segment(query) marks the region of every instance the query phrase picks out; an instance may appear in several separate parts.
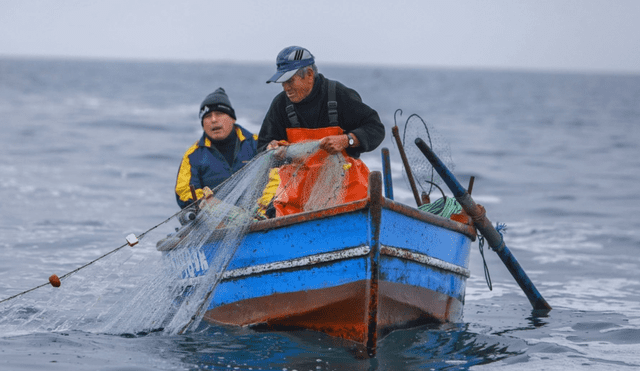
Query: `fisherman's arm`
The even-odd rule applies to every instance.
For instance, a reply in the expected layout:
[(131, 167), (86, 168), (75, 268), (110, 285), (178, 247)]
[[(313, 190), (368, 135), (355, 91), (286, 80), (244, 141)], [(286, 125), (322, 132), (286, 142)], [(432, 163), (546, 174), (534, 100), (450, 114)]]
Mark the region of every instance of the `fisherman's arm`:
[(286, 139), (286, 127), (284, 121), (286, 118), (278, 114), (278, 106), (277, 99), (274, 99), (269, 110), (265, 116), (258, 137), (258, 151), (261, 152), (275, 147), (273, 144)]
[(197, 197), (202, 197), (202, 186), (200, 183), (200, 178), (198, 175), (198, 168), (192, 166), (189, 154), (187, 152), (183, 158), (178, 173), (176, 181), (175, 190), (177, 202), (180, 207), (184, 208), (194, 201), (191, 189), (191, 185), (194, 186)]
[[(330, 154), (334, 154), (339, 152), (349, 147), (356, 148), (360, 146), (360, 142), (356, 135), (352, 133), (347, 133), (345, 134), (328, 136), (324, 138), (320, 141), (319, 146)], [(349, 145), (349, 139), (352, 138), (354, 142), (352, 145)]]
[(359, 153), (372, 151), (380, 145), (384, 139), (385, 135), (385, 128), (377, 112), (362, 101), (361, 97), (355, 90), (345, 87), (342, 89), (338, 90), (339, 108), (341, 103), (344, 107), (342, 111), (343, 113), (341, 124), (346, 133), (352, 133), (356, 137), (357, 145), (352, 146), (353, 149), (347, 151), (349, 152), (354, 150)]

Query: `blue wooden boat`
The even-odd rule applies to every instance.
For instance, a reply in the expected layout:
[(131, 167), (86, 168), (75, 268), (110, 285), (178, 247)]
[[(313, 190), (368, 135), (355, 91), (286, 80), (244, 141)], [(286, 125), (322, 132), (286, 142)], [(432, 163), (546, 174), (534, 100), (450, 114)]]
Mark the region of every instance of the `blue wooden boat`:
[[(378, 172), (372, 172), (369, 179), (369, 197), (365, 199), (317, 211), (302, 213), (253, 223), (240, 246), (231, 259), (217, 287), (209, 298), (204, 319), (212, 323), (274, 330), (309, 329), (347, 340), (369, 356), (375, 355), (377, 342), (392, 330), (436, 322), (459, 322), (462, 318), (466, 281), (469, 276), (470, 244), (476, 239), (476, 231), (472, 222), (464, 212), (448, 219), (412, 208), (383, 196), (382, 175)], [(214, 235), (198, 252), (199, 260), (182, 267), (182, 276), (188, 279), (203, 274), (211, 262), (217, 242)], [(176, 244), (161, 241), (157, 248), (168, 256), (178, 252), (172, 249)]]

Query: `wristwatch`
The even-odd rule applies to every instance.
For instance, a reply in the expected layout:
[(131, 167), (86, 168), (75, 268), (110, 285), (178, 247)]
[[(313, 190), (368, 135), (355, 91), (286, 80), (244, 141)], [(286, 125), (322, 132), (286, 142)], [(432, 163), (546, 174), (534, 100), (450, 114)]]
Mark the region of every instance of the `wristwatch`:
[(351, 133), (349, 133), (347, 134), (348, 140), (348, 146), (351, 147), (355, 144), (355, 141)]

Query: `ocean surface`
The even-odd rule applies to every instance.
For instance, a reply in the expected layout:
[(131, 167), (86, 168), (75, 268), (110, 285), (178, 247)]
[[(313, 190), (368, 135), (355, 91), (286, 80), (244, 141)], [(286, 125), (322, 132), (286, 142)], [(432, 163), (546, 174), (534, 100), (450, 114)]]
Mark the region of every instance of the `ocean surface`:
[[(632, 370), (640, 366), (640, 76), (595, 74), (338, 66), (319, 63), (320, 72), (359, 91), (364, 101), (377, 110), (387, 128), (387, 137), (379, 148), (362, 156), (371, 170), (381, 170), (381, 147), (390, 148), (395, 200), (415, 206), (391, 132), (395, 119), (401, 129), (411, 114), (420, 115), (464, 186), (474, 176), (473, 198), (485, 207), (490, 220), (508, 225), (504, 240), (553, 310), (546, 314), (532, 312), (531, 305), (494, 252), (483, 248), (493, 290), (488, 289), (478, 242), (473, 243), (463, 322), (396, 331), (381, 341), (376, 359), (359, 359), (331, 338), (312, 332), (266, 332), (206, 325), (184, 335), (122, 329), (119, 333), (105, 332), (100, 325), (119, 307), (118, 293), (130, 290), (147, 265), (159, 256), (154, 243), (179, 225), (175, 218), (165, 222), (178, 211), (172, 187), (183, 152), (200, 137), (199, 102), (218, 87), (225, 87), (237, 114), (239, 124), (257, 133), (270, 102), (282, 87), (265, 83), (275, 66), (258, 64), (10, 59), (0, 59), (0, 301), (47, 283), (48, 277), (79, 270), (62, 281), (60, 289), (46, 285), (0, 304), (0, 370), (524, 370)], [(135, 246), (118, 249), (130, 233), (139, 235), (158, 225)], [(120, 317), (132, 318), (147, 307), (120, 309)]]

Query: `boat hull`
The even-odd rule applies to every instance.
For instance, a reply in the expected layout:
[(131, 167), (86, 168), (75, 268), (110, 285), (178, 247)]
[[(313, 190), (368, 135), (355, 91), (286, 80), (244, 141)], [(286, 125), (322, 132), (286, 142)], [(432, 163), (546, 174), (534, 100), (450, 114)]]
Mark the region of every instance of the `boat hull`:
[[(471, 242), (476, 237), (470, 223), (465, 224), (425, 213), (382, 197), (380, 174), (374, 171), (370, 180), (370, 195), (367, 199), (325, 210), (288, 216), (255, 223), (243, 239), (210, 299), (204, 319), (215, 323), (275, 330), (309, 329), (351, 341), (363, 347), (370, 356), (375, 354), (377, 341), (392, 330), (434, 322), (459, 322), (462, 316)], [(183, 277), (197, 277), (206, 271), (206, 261), (191, 263), (191, 269), (183, 269)], [(217, 242), (213, 240), (203, 246), (197, 256), (209, 262), (214, 258)]]
[[(321, 332), (365, 345), (366, 339), (367, 297), (371, 287), (371, 280), (365, 280), (322, 289), (281, 293), (250, 299), (211, 308), (206, 313), (204, 319), (210, 322), (238, 326), (251, 326), (256, 328), (274, 330), (307, 329)], [(428, 289), (384, 281), (379, 284), (379, 308), (377, 314), (377, 337), (381, 338), (393, 330), (421, 325), (427, 323), (456, 321), (461, 318), (463, 303), (457, 299)]]

